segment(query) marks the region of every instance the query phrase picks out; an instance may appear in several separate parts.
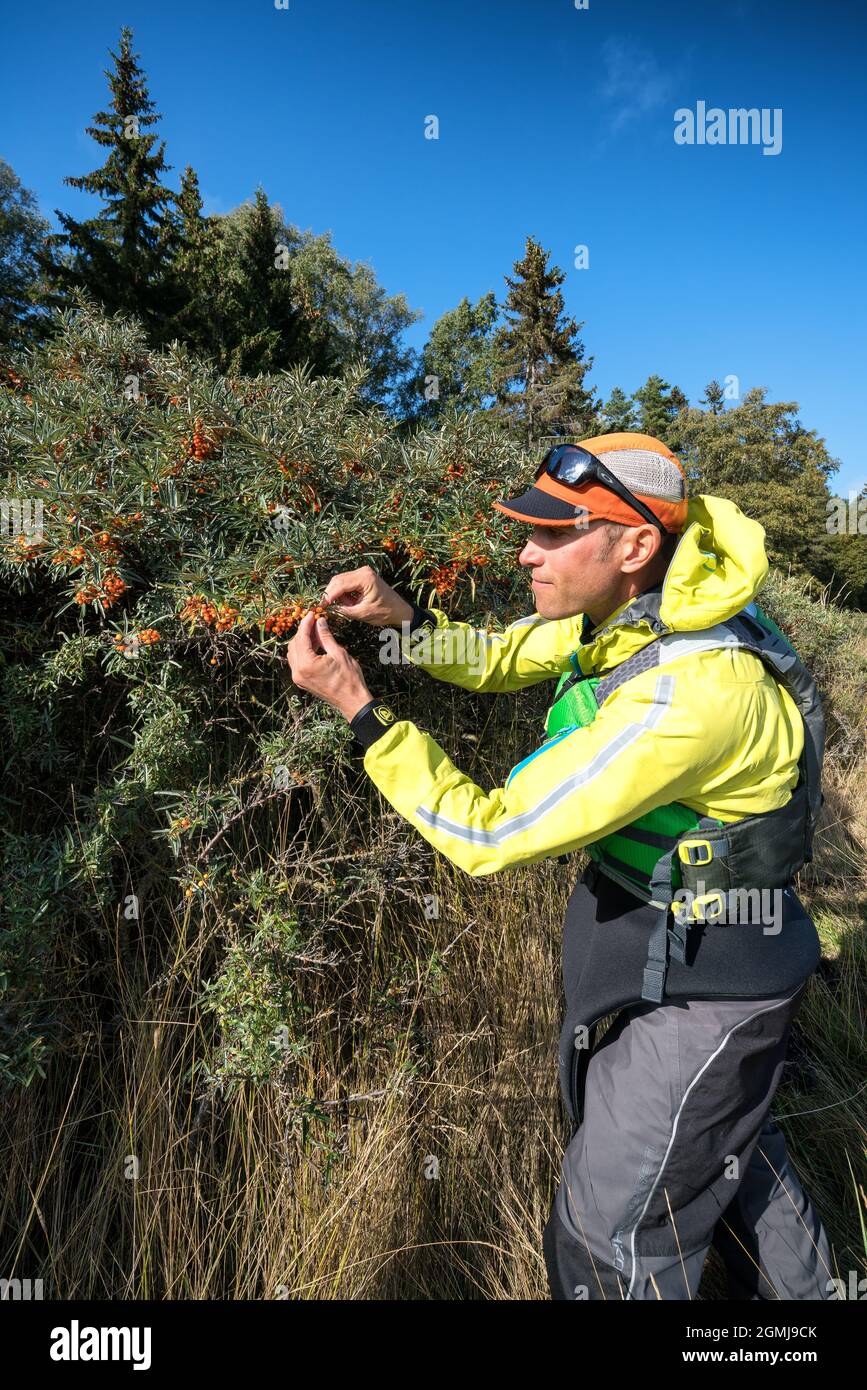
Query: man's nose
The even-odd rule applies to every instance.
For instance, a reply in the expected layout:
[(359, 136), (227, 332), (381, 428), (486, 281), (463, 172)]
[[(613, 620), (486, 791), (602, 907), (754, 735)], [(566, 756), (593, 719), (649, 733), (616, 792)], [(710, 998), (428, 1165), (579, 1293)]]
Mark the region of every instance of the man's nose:
[(529, 539), (523, 547), (519, 554), (518, 559), (520, 564), (526, 566), (539, 563), (540, 559), (538, 548)]

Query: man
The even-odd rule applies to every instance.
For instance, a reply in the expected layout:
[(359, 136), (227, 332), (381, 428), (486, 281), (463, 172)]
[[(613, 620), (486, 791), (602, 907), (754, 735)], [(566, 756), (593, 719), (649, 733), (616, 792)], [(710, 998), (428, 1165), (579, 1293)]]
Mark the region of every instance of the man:
[[(592, 862), (570, 897), (563, 933), (563, 982), (567, 1008), (560, 1047), (561, 1091), (576, 1128), (563, 1159), (560, 1185), (544, 1237), (546, 1267), (554, 1299), (694, 1299), (710, 1245), (722, 1254), (734, 1299), (822, 1299), (832, 1291), (828, 1237), (788, 1161), (784, 1139), (768, 1113), (783, 1067), (789, 1030), (821, 951), (815, 928), (792, 889), (792, 876), (810, 855), (825, 730), (815, 684), (789, 645), (753, 602), (768, 570), (761, 527), (726, 499), (688, 496), (684, 471), (670, 449), (650, 435), (619, 433), (549, 450), (527, 492), (494, 506), (534, 527), (519, 559), (531, 571), (536, 610), (497, 636), (404, 601), (370, 567), (333, 577), (324, 596), (343, 612), (378, 626), (403, 625), (407, 657), (435, 677), (472, 690), (509, 691), (559, 676), (544, 742), (511, 770), (503, 787), (487, 793), (459, 772), (436, 741), (372, 696), (359, 666), (320, 623), (321, 656), (306, 617), (288, 651), (293, 679), (342, 711), (365, 750), (364, 768), (388, 801), (438, 850), (475, 877), (588, 847)], [(617, 1017), (594, 1049), (597, 1023), (614, 1012)]]

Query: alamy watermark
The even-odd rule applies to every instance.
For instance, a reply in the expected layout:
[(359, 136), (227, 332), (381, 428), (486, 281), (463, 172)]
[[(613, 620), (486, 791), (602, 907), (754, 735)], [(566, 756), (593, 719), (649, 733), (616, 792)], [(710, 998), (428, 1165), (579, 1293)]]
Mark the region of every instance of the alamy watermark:
[(0, 1278), (0, 1301), (21, 1301), (42, 1300), (44, 1296), (42, 1279)]
[(676, 921), (691, 923), (711, 922), (720, 925), (748, 924), (762, 926), (764, 935), (776, 935), (783, 929), (784, 897), (789, 889), (732, 888), (725, 890), (708, 890), (705, 881), (698, 879), (695, 890), (687, 888), (678, 889), (673, 895), (672, 908)]
[(847, 501), (841, 498), (833, 497), (826, 502), (826, 531), (830, 534), (854, 534), (867, 535), (867, 492), (860, 493), (850, 489)]
[(844, 1282), (843, 1278), (832, 1278), (826, 1281), (826, 1292), (830, 1295), (836, 1295), (837, 1300), (848, 1300), (861, 1301), (867, 1299), (867, 1278), (859, 1277), (858, 1271), (850, 1270), (848, 1274), (848, 1281)]
[(23, 535), (29, 544), (44, 540), (43, 522), (44, 512), (44, 502), (40, 499), (13, 499), (0, 499), (0, 536), (11, 537)]
[[(400, 633), (394, 628), (380, 629), (379, 640), (380, 644), (379, 659), (382, 664), (411, 664), (414, 659), (426, 665), (458, 665), (475, 675), (482, 676), (487, 668), (486, 635), (471, 628), (455, 627), (432, 631), (428, 623), (411, 633), (409, 619), (401, 623)], [(407, 646), (412, 656), (407, 655)]]
[(674, 113), (674, 142), (680, 145), (731, 145), (762, 144), (762, 155), (778, 155), (782, 149), (782, 108), (733, 108), (726, 110), (715, 107), (708, 108), (705, 100), (697, 100), (695, 112), (690, 108), (678, 108)]
[(129, 1327), (81, 1326), (77, 1319), (72, 1319), (69, 1326), (58, 1326), (52, 1329), (49, 1355), (52, 1361), (130, 1361), (135, 1371), (149, 1369), (151, 1364), (151, 1327)]

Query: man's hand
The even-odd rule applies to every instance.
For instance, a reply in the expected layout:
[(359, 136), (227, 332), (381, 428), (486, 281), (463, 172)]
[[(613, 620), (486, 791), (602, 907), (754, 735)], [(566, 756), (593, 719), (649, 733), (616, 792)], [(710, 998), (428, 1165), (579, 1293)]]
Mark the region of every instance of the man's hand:
[(293, 682), (300, 688), (320, 697), (350, 720), (373, 697), (365, 682), (361, 666), (333, 637), (324, 619), (315, 620), (311, 611), (301, 619), (295, 636), (287, 645), (287, 658)]
[(324, 592), (323, 602), (333, 605), (335, 610), (343, 616), (357, 619), (377, 627), (396, 626), (411, 619), (413, 614), (412, 606), (395, 591), (370, 565), (355, 570), (339, 573), (331, 578)]

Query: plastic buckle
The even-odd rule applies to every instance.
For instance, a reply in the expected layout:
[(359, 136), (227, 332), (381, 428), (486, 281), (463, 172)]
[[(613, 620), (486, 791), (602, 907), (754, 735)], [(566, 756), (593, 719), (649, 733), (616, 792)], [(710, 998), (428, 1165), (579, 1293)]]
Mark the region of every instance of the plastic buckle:
[(706, 839), (691, 839), (680, 842), (678, 846), (678, 856), (682, 863), (694, 866), (709, 864), (713, 858), (713, 849), (710, 841)]
[[(694, 897), (691, 904), (691, 912), (688, 920), (705, 922), (716, 920), (720, 917), (725, 915), (726, 909), (725, 897), (722, 891), (718, 890)], [(717, 904), (717, 911), (712, 912), (708, 910), (712, 904)]]

